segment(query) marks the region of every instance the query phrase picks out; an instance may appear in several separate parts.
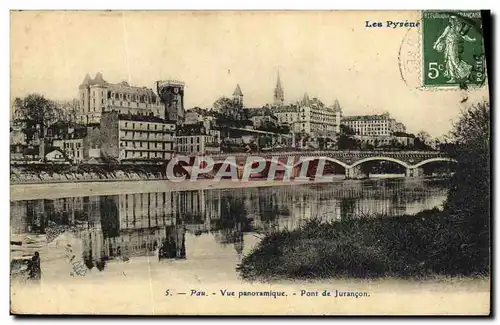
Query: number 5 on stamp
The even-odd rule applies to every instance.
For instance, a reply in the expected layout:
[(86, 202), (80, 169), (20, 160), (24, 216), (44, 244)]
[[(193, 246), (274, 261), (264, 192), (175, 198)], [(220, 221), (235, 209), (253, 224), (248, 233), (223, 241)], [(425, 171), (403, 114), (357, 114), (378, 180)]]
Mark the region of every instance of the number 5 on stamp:
[(485, 80), (485, 69), (483, 37), (480, 11), (422, 11), (422, 40), (423, 74), (422, 78), (424, 87), (453, 87), (482, 86)]

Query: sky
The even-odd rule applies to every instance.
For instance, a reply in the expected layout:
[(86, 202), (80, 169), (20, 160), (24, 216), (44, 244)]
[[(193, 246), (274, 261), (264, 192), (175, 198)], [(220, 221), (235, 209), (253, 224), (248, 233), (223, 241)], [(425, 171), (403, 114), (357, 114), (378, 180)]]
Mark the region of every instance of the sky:
[[(254, 12), (96, 11), (61, 11), (29, 12), (11, 12), (11, 99), (31, 93), (40, 93), (56, 101), (78, 97), (78, 87), (88, 72), (93, 77), (100, 71), (107, 82), (116, 83), (125, 80), (133, 85), (154, 88), (155, 80), (174, 79), (185, 81), (185, 108), (198, 107), (207, 108), (220, 96), (231, 96), (237, 83), (242, 88), (246, 107), (259, 107), (271, 102), (278, 70), (280, 74), (286, 102), (293, 102), (302, 98), (305, 92), (330, 106), (338, 98), (344, 115), (377, 114), (387, 112), (407, 126), (408, 132), (416, 133), (423, 129), (433, 136), (440, 136), (448, 132), (463, 106), (488, 98), (487, 87), (472, 91), (418, 89), (419, 75), (410, 72), (402, 78), (400, 67), (401, 49), (413, 50), (404, 43), (410, 33), (418, 35), (418, 29), (390, 28), (366, 28), (366, 21), (417, 21), (420, 13), (409, 11), (366, 11), (280, 12), (258, 11)], [(416, 52), (421, 51), (418, 45), (413, 45)], [(469, 99), (464, 103), (460, 103), (465, 95)]]

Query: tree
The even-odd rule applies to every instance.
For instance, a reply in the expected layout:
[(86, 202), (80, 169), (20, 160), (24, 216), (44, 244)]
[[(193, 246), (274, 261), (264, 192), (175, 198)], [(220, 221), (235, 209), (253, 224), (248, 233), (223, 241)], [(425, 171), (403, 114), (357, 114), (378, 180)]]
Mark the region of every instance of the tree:
[(454, 150), (449, 152), (457, 161), (455, 173), (451, 180), (451, 185), (445, 206), (445, 210), (453, 221), (453, 227), (452, 232), (458, 236), (463, 244), (459, 247), (463, 250), (464, 259), (463, 263), (472, 263), (479, 268), (488, 269), (489, 265), (489, 251), (490, 245), (489, 236), (490, 214), (491, 209), (490, 194), (490, 110), (489, 103), (483, 102), (469, 107), (461, 113), (460, 119), (454, 126), (452, 136), (455, 143)]
[(431, 138), (431, 137), (428, 132), (421, 130), (416, 136), (422, 143), (427, 144)]
[(340, 126), (340, 133), (344, 135), (354, 135), (356, 134), (354, 130), (350, 127), (346, 125), (342, 124)]
[(235, 120), (241, 120), (241, 114), (240, 107), (234, 103), (234, 101), (229, 98), (225, 97), (221, 97), (214, 102), (213, 106), (214, 110), (225, 117), (225, 118)]
[(45, 129), (48, 125), (56, 120), (57, 114), (57, 105), (52, 101), (39, 94), (30, 94), (23, 98), (15, 98), (14, 103), (15, 115), (20, 117), (26, 124), (26, 132), (28, 139), (31, 139), (38, 125), (39, 131), (42, 136), (45, 134)]
[(80, 113), (78, 102), (77, 100), (73, 100), (71, 101), (66, 101), (58, 103), (57, 102), (56, 111), (57, 119), (58, 121), (69, 122), (76, 122), (79, 111)]
[(355, 132), (353, 129), (346, 125), (341, 124), (340, 127), (340, 134), (338, 138), (338, 148), (342, 150), (343, 149), (354, 149), (358, 148), (357, 142), (356, 141), (353, 137), (354, 134), (355, 136)]

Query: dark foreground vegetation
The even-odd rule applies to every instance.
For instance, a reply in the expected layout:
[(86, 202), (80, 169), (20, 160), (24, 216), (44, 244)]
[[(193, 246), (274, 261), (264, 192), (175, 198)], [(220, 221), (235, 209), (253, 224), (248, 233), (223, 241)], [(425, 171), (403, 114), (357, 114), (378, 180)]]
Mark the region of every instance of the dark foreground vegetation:
[(382, 276), (415, 277), (434, 275), (488, 275), (490, 266), (490, 114), (489, 103), (481, 103), (464, 111), (452, 134), (457, 145), (451, 155), (458, 160), (456, 172), (453, 176), (447, 200), (442, 210), (435, 209), (424, 211), (418, 214), (387, 218), (354, 218), (328, 223), (311, 220), (298, 229), (289, 231), (285, 230), (265, 237), (253, 251), (244, 257), (238, 269), (242, 277), (247, 280), (288, 278), (357, 277), (375, 277)]

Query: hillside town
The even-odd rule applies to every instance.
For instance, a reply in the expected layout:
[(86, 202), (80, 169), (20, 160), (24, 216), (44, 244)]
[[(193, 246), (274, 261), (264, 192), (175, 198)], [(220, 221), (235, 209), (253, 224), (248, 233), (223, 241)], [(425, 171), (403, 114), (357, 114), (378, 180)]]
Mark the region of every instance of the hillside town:
[(405, 125), (386, 113), (375, 115), (346, 115), (338, 99), (330, 104), (323, 103), (320, 99), (304, 93), (301, 99), (287, 103), (279, 71), (272, 95), (272, 101), (260, 107), (249, 107), (245, 105), (243, 88), (237, 85), (230, 96), (218, 98), (209, 108), (194, 107), (185, 109), (185, 83), (178, 80), (156, 81), (156, 89), (131, 85), (125, 81), (114, 83), (105, 80), (103, 74), (99, 72), (92, 78), (88, 73), (77, 88), (78, 97), (70, 101), (54, 101), (39, 94), (31, 94), (14, 100), (10, 132), (11, 163), (48, 162), (68, 164), (111, 162), (122, 163), (163, 162), (178, 154), (190, 156), (221, 153), (314, 150), (438, 150), (440, 143), (423, 131), (416, 135), (407, 133)]

